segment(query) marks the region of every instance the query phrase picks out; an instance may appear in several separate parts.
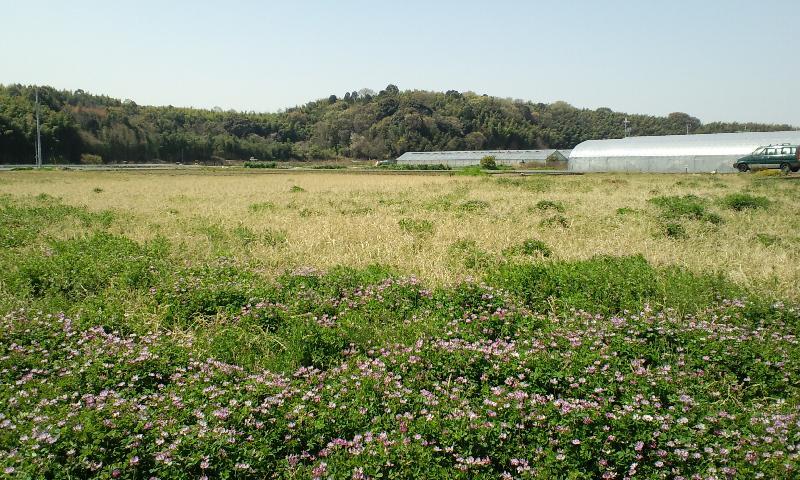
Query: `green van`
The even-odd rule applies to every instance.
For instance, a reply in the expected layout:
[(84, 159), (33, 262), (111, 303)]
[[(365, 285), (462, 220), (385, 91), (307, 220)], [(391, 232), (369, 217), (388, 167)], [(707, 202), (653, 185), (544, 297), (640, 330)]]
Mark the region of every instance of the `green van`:
[(784, 173), (797, 172), (800, 168), (800, 146), (788, 144), (777, 144), (757, 148), (753, 153), (737, 160), (733, 166), (741, 172), (746, 172), (752, 169), (765, 168), (780, 168)]

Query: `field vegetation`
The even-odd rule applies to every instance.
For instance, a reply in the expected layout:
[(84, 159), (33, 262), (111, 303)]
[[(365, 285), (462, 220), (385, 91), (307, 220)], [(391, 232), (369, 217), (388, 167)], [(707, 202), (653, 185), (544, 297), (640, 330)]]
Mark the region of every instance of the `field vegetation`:
[(797, 341), (800, 215), (794, 207), (800, 184), (787, 178), (735, 175), (607, 175), (547, 177), (352, 175), (320, 171), (271, 174), (231, 170), (134, 172), (20, 171), (0, 175), (0, 475), (24, 478), (791, 478), (800, 469), (800, 346)]

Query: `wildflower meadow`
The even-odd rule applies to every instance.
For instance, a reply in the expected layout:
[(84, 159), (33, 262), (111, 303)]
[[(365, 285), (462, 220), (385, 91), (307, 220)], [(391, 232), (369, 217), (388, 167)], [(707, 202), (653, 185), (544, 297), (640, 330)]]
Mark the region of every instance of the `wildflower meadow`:
[[(51, 196), (0, 196), (0, 475), (5, 478), (194, 479), (294, 478), (299, 479), (461, 478), (680, 479), (790, 478), (800, 477), (800, 346), (797, 335), (800, 312), (791, 292), (758, 290), (730, 276), (675, 264), (661, 265), (634, 251), (566, 258), (552, 240), (531, 239), (506, 245), (495, 254), (468, 240), (445, 252), (442, 261), (468, 272), (445, 283), (412, 274), (401, 265), (283, 265), (279, 274), (236, 249), (190, 258), (189, 245), (162, 234), (136, 241), (129, 214), (122, 210), (86, 208)], [(669, 217), (687, 225), (687, 234), (720, 227), (706, 220), (714, 207), (729, 224), (736, 215), (763, 215), (762, 211), (723, 210), (710, 200), (676, 196), (679, 200), (643, 201), (639, 215), (652, 215), (655, 233), (666, 205), (691, 203), (699, 218)], [(437, 223), (394, 219), (390, 224), (402, 235), (435, 236)], [(532, 206), (535, 211), (570, 211), (566, 201)], [(242, 241), (233, 224), (221, 230), (222, 242)], [(269, 248), (292, 248), (290, 238)], [(458, 210), (455, 217), (481, 214)]]

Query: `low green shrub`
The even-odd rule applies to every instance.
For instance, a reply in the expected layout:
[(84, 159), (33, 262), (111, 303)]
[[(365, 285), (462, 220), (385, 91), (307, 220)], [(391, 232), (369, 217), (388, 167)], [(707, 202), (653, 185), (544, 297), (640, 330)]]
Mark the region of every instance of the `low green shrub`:
[(756, 196), (745, 193), (734, 193), (726, 196), (722, 199), (722, 204), (729, 208), (738, 211), (749, 210), (765, 209), (770, 206), (771, 202), (767, 197), (761, 196)]
[(486, 252), (480, 248), (474, 240), (468, 240), (464, 239), (453, 243), (450, 247), (450, 254), (464, 265), (467, 269), (481, 269), (489, 267), (493, 262), (491, 256)]
[(683, 225), (679, 223), (668, 223), (664, 225), (664, 234), (668, 237), (678, 239), (682, 239), (687, 237), (686, 231)]
[(497, 170), (498, 168), (495, 156), (488, 155), (481, 158), (480, 163), (480, 168), (487, 170)]
[(652, 198), (649, 201), (660, 208), (662, 218), (669, 220), (674, 220), (682, 218), (704, 221), (714, 224), (722, 223), (722, 218), (718, 215), (707, 210), (707, 201), (691, 194), (682, 196), (660, 196)]

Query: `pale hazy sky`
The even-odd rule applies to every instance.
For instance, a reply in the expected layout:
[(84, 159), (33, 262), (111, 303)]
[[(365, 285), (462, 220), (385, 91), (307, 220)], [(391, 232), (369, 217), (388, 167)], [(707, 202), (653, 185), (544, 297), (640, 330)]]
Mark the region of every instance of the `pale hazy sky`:
[(800, 125), (800, 0), (588, 1), (341, 1), (109, 1), (0, 0), (0, 83), (46, 84), (61, 89), (78, 89), (132, 99), (141, 104), (234, 108), (240, 110), (273, 111), (364, 87), (380, 90), (391, 82), (403, 89), (472, 91), (539, 102), (564, 100), (578, 107), (607, 107), (620, 111), (662, 115), (681, 110), (704, 120), (754, 121)]

